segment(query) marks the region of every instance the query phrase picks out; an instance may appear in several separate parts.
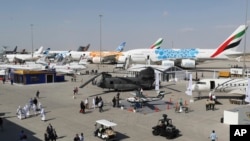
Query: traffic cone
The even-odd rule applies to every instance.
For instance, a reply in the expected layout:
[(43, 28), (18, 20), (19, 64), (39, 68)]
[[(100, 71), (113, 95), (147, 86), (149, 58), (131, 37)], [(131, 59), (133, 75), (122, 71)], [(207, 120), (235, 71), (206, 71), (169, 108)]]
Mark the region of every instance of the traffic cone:
[(160, 111), (158, 107), (154, 106), (155, 112), (159, 112)]

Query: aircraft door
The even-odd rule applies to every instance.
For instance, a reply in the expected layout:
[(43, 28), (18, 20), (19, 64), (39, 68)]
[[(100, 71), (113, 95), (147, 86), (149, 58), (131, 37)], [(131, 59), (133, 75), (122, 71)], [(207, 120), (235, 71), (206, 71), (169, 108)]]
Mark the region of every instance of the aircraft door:
[(150, 55), (147, 55), (147, 57), (146, 64), (149, 65), (150, 65)]
[(216, 89), (215, 88), (215, 81), (210, 81), (210, 90)]

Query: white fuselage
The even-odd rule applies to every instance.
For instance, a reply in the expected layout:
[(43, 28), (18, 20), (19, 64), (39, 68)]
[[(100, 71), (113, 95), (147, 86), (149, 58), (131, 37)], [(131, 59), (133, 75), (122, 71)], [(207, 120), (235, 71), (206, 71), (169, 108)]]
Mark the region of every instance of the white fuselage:
[(131, 58), (133, 62), (144, 62), (145, 64), (145, 60), (149, 59), (154, 62), (159, 61), (170, 59), (170, 60), (185, 59), (205, 60), (222, 59), (228, 59), (228, 57), (224, 54), (226, 53), (218, 55), (216, 58), (212, 58), (211, 56), (215, 51), (215, 49), (197, 49), (194, 48), (190, 49), (135, 49), (124, 52), (122, 56), (121, 55), (118, 61), (121, 63), (124, 63), (126, 57), (130, 57)]
[(210, 92), (208, 91), (222, 92), (233, 93), (244, 94), (245, 91), (248, 84), (248, 82), (247, 78), (241, 78), (243, 79), (237, 78), (239, 79), (223, 78), (225, 79), (222, 78), (218, 79), (203, 79), (199, 81), (192, 85), (192, 91), (197, 92)]

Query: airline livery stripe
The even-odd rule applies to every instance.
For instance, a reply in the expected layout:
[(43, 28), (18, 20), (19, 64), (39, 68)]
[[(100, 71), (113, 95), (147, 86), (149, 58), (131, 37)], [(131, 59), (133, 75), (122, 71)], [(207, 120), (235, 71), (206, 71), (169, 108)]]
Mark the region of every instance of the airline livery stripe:
[[(244, 30), (235, 35), (230, 38), (219, 47), (217, 51), (216, 49), (216, 52), (210, 57), (213, 58), (215, 57), (224, 51), (230, 48), (237, 47), (235, 46), (239, 45), (240, 42), (243, 35), (244, 35), (247, 28), (244, 29)], [(238, 41), (236, 42), (230, 43), (234, 40), (237, 39)]]

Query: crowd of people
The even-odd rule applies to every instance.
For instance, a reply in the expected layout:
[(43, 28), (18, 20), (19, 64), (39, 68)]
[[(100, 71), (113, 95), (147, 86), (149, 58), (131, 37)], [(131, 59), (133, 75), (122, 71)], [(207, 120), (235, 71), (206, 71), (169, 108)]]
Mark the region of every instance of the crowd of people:
[(45, 114), (45, 110), (42, 105), (41, 102), (38, 102), (39, 94), (37, 94), (39, 91), (36, 93), (36, 97), (32, 98), (30, 98), (30, 100), (22, 107), (19, 105), (16, 111), (16, 114), (19, 119), (23, 119), (28, 118), (32, 116), (38, 116), (40, 114), (41, 116), (41, 120), (44, 121), (46, 120)]
[[(98, 97), (97, 95), (96, 97), (92, 99), (92, 107), (94, 110), (97, 106), (99, 108), (99, 112), (103, 112), (103, 109), (104, 103), (101, 96)], [(90, 106), (89, 99), (90, 98), (86, 98), (83, 102), (83, 99), (80, 103), (80, 113), (85, 113), (86, 108), (87, 109), (91, 109), (90, 108), (89, 104)]]

